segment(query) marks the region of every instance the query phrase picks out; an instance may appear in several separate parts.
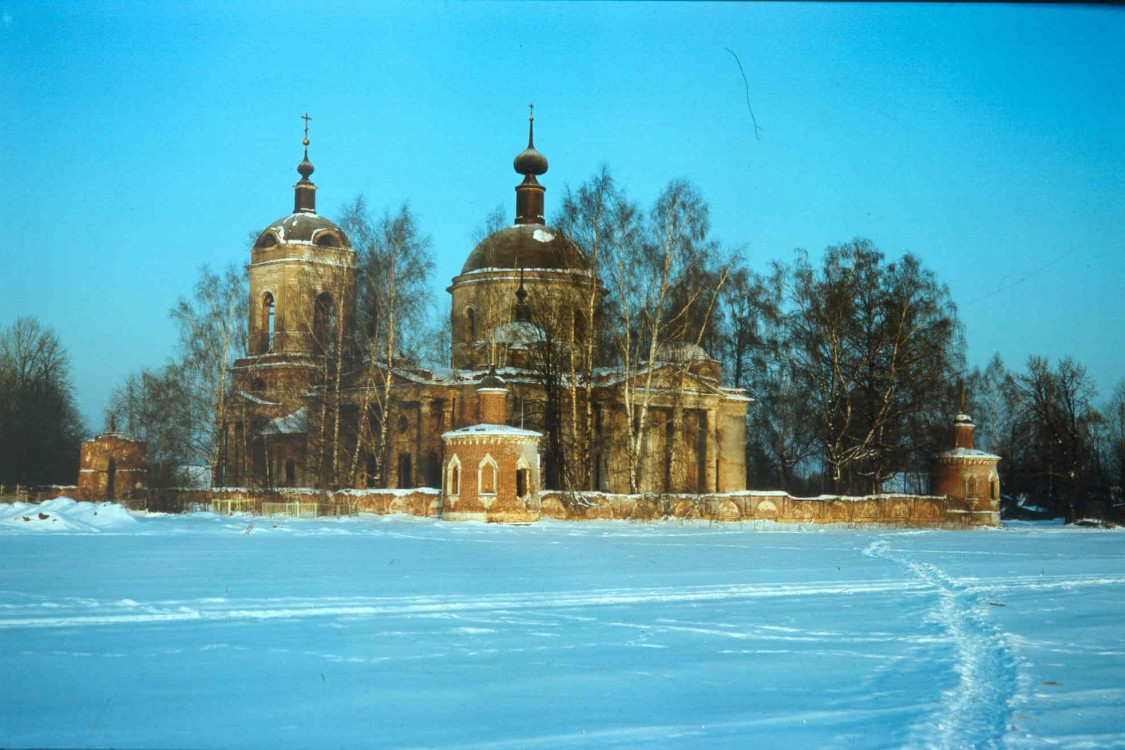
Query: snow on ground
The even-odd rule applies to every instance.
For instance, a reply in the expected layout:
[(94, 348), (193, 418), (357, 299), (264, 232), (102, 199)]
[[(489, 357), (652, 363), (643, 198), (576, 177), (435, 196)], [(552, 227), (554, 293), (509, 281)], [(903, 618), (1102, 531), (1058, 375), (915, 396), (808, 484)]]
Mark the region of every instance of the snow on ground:
[(133, 528), (138, 522), (127, 510), (118, 504), (78, 502), (63, 496), (40, 504), (14, 503), (9, 505), (0, 503), (0, 529), (42, 532), (60, 532), (64, 531), (95, 532)]
[[(0, 746), (231, 747), (991, 747), (1125, 747), (1125, 533), (1037, 524), (961, 532), (819, 527), (548, 522), (520, 527), (372, 516), (335, 520), (278, 520), (233, 516), (131, 516), (115, 506), (58, 501), (43, 505), (0, 508)], [(73, 533), (33, 533), (53, 526)]]

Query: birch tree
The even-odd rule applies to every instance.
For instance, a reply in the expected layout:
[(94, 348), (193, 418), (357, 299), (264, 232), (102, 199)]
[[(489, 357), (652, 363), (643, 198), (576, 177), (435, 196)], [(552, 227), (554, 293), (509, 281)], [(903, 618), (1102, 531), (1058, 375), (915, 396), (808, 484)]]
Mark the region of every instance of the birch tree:
[[(345, 211), (340, 226), (351, 238), (357, 253), (357, 310), (363, 366), (359, 416), (360, 427), (352, 457), (350, 470), (353, 476), (357, 474), (362, 456), (369, 452), (374, 458), (378, 484), (385, 487), (394, 427), (391, 418), (395, 367), (416, 361), (430, 335), (426, 325), (431, 306), (430, 279), (434, 267), (430, 237), (421, 233), (416, 216), (405, 203), (394, 212), (386, 211), (377, 218), (372, 216), (363, 197), (359, 195)], [(373, 412), (378, 416), (373, 426), (368, 415)]]
[(247, 277), (243, 270), (231, 265), (218, 275), (206, 267), (202, 268), (192, 298), (181, 297), (169, 313), (179, 326), (179, 344), (174, 364), (181, 374), (192, 417), (189, 455), (210, 467), (212, 484), (217, 482), (222, 449), (222, 433), (229, 410), (229, 369), (239, 352), (246, 326)]
[(572, 409), (571, 422), (574, 426), (574, 447), (575, 485), (594, 489), (595, 466), (592, 453), (595, 436), (595, 406), (593, 396), (596, 367), (608, 363), (603, 310), (602, 290), (599, 283), (604, 267), (615, 257), (623, 257), (637, 230), (637, 212), (618, 187), (608, 167), (604, 163), (591, 178), (573, 191), (567, 186), (555, 224), (562, 232), (572, 238), (585, 253), (595, 283), (590, 285), (583, 297), (580, 314), (585, 326), (573, 336), (572, 355), (569, 359), (572, 384), (583, 389), (582, 414), (577, 414), (578, 399), (571, 399)]
[[(640, 465), (645, 453), (650, 414), (657, 388), (656, 374), (659, 363), (668, 361), (667, 350), (672, 346), (698, 346), (707, 332), (707, 326), (732, 265), (719, 259), (718, 244), (709, 239), (709, 208), (699, 193), (684, 180), (669, 182), (642, 223), (635, 208), (623, 203), (618, 218), (622, 239), (612, 247), (612, 259), (606, 264), (609, 282), (609, 302), (615, 309), (614, 339), (623, 377), (623, 396), (628, 444), (629, 492), (641, 490)], [(701, 272), (715, 270), (712, 276)]]

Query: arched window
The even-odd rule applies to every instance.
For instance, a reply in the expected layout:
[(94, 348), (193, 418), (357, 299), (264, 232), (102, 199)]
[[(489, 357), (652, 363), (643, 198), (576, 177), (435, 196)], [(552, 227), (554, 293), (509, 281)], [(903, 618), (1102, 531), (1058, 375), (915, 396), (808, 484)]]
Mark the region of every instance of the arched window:
[(278, 243), (278, 237), (271, 231), (267, 231), (260, 235), (255, 244), (255, 248), (266, 248), (276, 246)]
[(273, 295), (269, 292), (266, 292), (262, 299), (261, 322), (261, 330), (263, 334), (265, 345), (262, 351), (267, 352), (273, 349), (275, 342), (275, 304)]
[(446, 491), (447, 495), (455, 496), (459, 495), (460, 485), (460, 463), (458, 458), (455, 454), (448, 464), (447, 468)]
[(585, 316), (581, 310), (575, 310), (573, 314), (573, 336), (575, 341), (584, 341), (586, 336), (586, 321)]
[(340, 247), (341, 243), (338, 237), (331, 233), (326, 232), (320, 234), (315, 238), (314, 243), (315, 245), (323, 247)]
[(336, 347), (336, 311), (331, 295), (325, 291), (316, 298), (314, 313), (313, 330), (315, 344), (317, 353), (335, 353)]
[(470, 343), (475, 341), (477, 337), (476, 326), (476, 315), (474, 307), (470, 307), (466, 308), (465, 314), (468, 336), (468, 340)]
[(478, 494), (483, 495), (495, 495), (497, 492), (497, 474), (498, 466), (495, 460), (488, 453), (482, 460), (478, 467)]
[(522, 499), (528, 496), (533, 490), (531, 483), (531, 476), (530, 465), (522, 455), (517, 463), (516, 476), (516, 494), (518, 498)]
[(999, 500), (999, 481), (997, 476), (993, 475), (990, 479), (990, 499), (995, 500)]

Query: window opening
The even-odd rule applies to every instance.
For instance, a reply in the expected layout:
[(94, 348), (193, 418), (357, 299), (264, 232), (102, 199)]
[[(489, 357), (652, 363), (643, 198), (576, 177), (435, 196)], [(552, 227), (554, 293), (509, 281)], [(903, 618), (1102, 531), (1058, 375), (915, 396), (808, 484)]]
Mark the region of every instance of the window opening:
[(412, 461), (410, 453), (403, 453), (399, 455), (398, 470), (398, 489), (408, 489), (413, 487), (412, 476)]
[(115, 498), (115, 485), (116, 463), (114, 455), (110, 455), (108, 460), (107, 473), (107, 480), (106, 489), (107, 497), (111, 499)]
[(497, 465), (490, 455), (486, 455), (479, 466), (478, 485), (480, 494), (485, 495), (494, 495), (497, 491)]
[(314, 314), (314, 337), (318, 353), (334, 353), (336, 348), (336, 330), (336, 312), (331, 295), (326, 292), (319, 295), (316, 300)]
[(265, 334), (265, 346), (264, 351), (272, 351), (275, 343), (275, 303), (273, 295), (267, 291), (263, 298), (261, 327)]
[(460, 466), (459, 461), (455, 455), (449, 463), (447, 486), (447, 494), (455, 496), (459, 495), (460, 483)]

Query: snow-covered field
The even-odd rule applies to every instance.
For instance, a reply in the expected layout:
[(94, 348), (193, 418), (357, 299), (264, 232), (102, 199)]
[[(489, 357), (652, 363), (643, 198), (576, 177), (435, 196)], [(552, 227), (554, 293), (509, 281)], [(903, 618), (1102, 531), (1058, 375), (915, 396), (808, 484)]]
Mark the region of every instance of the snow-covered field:
[(740, 747), (1125, 747), (1125, 532), (1032, 525), (966, 532), (606, 523), (550, 523), (521, 527), (456, 524), (401, 517), (295, 521), (241, 517), (131, 515), (117, 507), (60, 500), (40, 506), (0, 506), (0, 746), (7, 747)]

